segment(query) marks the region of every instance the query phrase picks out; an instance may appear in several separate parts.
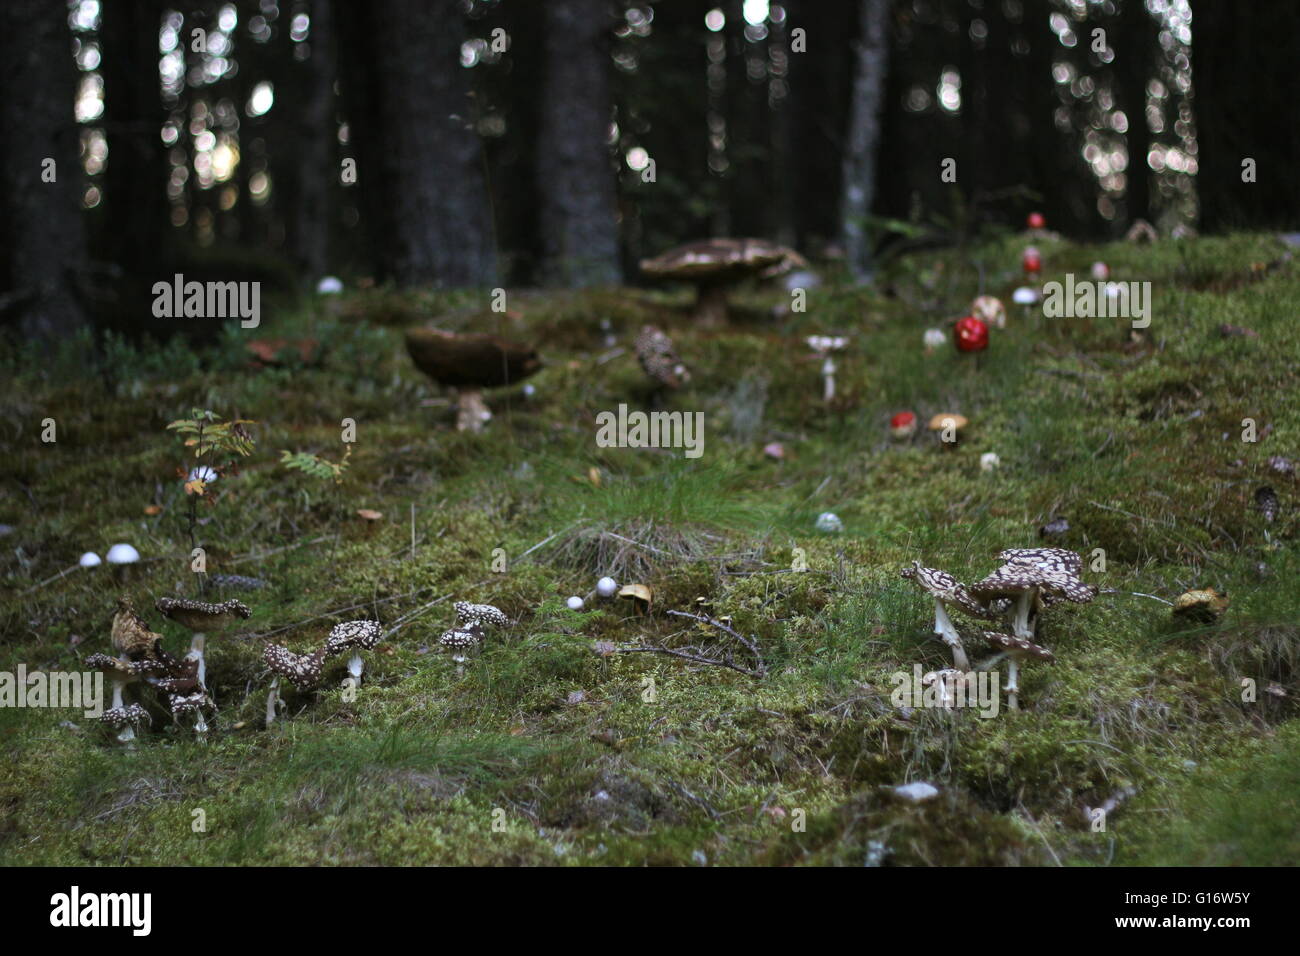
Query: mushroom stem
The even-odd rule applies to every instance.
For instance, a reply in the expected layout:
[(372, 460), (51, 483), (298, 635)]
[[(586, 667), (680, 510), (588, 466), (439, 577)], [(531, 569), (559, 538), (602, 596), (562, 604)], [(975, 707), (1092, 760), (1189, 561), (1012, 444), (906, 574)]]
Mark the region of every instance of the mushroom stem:
[(822, 366), (822, 373), (824, 386), (823, 393), (824, 402), (829, 403), (835, 398), (835, 377), (836, 367), (832, 358), (828, 354), (824, 360)]
[(457, 431), (480, 432), (487, 421), (491, 419), (492, 415), (484, 400), (480, 389), (472, 388), (461, 388), (457, 395)]
[[(111, 708), (116, 709), (124, 709), (124, 703), (123, 692), (126, 682), (115, 677), (112, 683), (112, 699)], [(127, 722), (118, 734), (116, 738), (118, 742), (128, 746), (132, 746), (136, 736), (132, 724)]]
[(699, 282), (695, 310), (697, 324), (703, 327), (713, 328), (723, 325), (727, 318), (727, 299), (725, 282)]
[(205, 680), (206, 674), (205, 648), (206, 642), (205, 635), (201, 633), (192, 633), (190, 649), (186, 656), (186, 660), (194, 660), (198, 662), (197, 673), (198, 688), (206, 692), (206, 684)]
[(269, 729), (276, 720), (279, 701), (280, 700), (278, 691), (279, 685), (279, 675), (274, 677), (269, 690), (266, 702), (265, 719), (265, 726)]
[(962, 643), (960, 635), (950, 618), (942, 601), (936, 598), (935, 603), (935, 617), (934, 633), (942, 639), (952, 650), (954, 668), (965, 672), (970, 670), (970, 664)]
[(1014, 636), (1033, 642), (1035, 635), (1029, 619), (1037, 597), (1037, 588), (1027, 590), (1018, 596), (1012, 623), (1013, 632)]
[(354, 687), (360, 688), (363, 669), (363, 660), (360, 653), (354, 653), (349, 659), (347, 668), (350, 676), (354, 683)]
[(1013, 711), (1018, 711), (1018, 675), (1019, 671), (1018, 658), (1014, 653), (1008, 656), (1007, 671), (1007, 682), (1006, 687), (1008, 708)]

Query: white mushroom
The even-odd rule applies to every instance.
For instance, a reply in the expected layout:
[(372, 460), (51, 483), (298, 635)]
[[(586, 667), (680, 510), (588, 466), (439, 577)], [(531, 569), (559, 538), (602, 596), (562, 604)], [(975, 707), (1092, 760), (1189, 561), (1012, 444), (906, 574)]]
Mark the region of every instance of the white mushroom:
[(78, 563), (80, 567), (86, 568), (99, 566), (102, 562), (99, 556), (93, 552), (85, 552), (80, 558)]

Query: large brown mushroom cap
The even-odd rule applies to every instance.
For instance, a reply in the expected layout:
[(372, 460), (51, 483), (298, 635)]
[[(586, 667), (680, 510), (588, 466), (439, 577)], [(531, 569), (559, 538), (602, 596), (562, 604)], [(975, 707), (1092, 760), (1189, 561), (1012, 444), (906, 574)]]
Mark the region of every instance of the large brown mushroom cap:
[(373, 649), (379, 642), (384, 631), (378, 621), (359, 620), (339, 624), (332, 629), (326, 643), (327, 656), (331, 656), (346, 649)]
[(656, 257), (642, 260), (640, 266), (643, 273), (652, 278), (692, 281), (704, 280), (731, 281), (759, 274), (774, 275), (795, 267), (806, 267), (806, 262), (796, 251), (764, 239), (743, 239), (716, 238), (691, 242), (667, 251)]
[(274, 674), (286, 678), (300, 690), (308, 690), (319, 682), (327, 654), (327, 648), (322, 648), (311, 654), (298, 655), (279, 645), (268, 644), (263, 651), (263, 661)]
[(640, 264), (642, 273), (650, 278), (691, 282), (697, 285), (697, 298), (694, 315), (697, 322), (708, 325), (720, 324), (727, 315), (726, 289), (729, 284), (754, 276), (771, 277), (797, 267), (806, 268), (808, 262), (791, 249), (763, 239), (735, 239), (717, 238), (688, 243), (670, 250), (656, 257), (642, 260)]
[(463, 334), (428, 328), (415, 328), (405, 331), (405, 345), (417, 368), (441, 385), (476, 389), (497, 387), (518, 382), (540, 370), (542, 363), (535, 349), (483, 334)]

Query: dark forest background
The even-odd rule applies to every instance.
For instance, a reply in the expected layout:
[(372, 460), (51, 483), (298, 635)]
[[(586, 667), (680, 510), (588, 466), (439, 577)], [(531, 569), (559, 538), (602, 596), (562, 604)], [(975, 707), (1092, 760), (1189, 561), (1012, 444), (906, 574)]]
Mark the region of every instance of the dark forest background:
[[(0, 8), (0, 131), (4, 184), (0, 191), (0, 321), (27, 334), (61, 333), (90, 322), (132, 332), (160, 331), (149, 311), (152, 284), (183, 271), (188, 279), (261, 279), (286, 292), (311, 290), (325, 274), (361, 282), (458, 286), (536, 285), (574, 287), (637, 280), (637, 260), (689, 239), (719, 235), (771, 237), (862, 280), (895, 252), (1021, 227), (1028, 210), (1042, 210), (1050, 228), (1080, 238), (1120, 237), (1139, 218), (1168, 235), (1293, 226), (1299, 217), (1300, 5), (1291, 0), (694, 0), (237, 0), (180, 4), (150, 0), (7, 0)], [(1243, 159), (1254, 159), (1256, 182), (1242, 182)], [(946, 158), (956, 160), (955, 183), (940, 176)]]

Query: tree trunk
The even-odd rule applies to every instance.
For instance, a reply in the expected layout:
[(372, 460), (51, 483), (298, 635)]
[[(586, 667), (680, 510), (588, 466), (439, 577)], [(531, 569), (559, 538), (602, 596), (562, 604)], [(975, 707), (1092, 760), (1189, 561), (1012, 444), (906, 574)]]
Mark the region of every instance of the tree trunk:
[(460, 59), (466, 28), (458, 0), (378, 0), (372, 4), (336, 4), (347, 67), (341, 82), (347, 100), (367, 234), (378, 279), (391, 278), (404, 285), (430, 283), (442, 286), (487, 285), (496, 279), (494, 229), (479, 140), (474, 128), (476, 109)]
[[(1300, 35), (1300, 6), (1289, 0), (1274, 0), (1252, 4), (1226, 4), (1211, 0), (1192, 0), (1192, 65), (1199, 167), (1197, 181), (1203, 231), (1278, 226), (1289, 229), (1300, 228), (1300, 179), (1294, 173), (1295, 160), (1300, 154), (1300, 124), (1296, 120), (1300, 89), (1300, 73), (1296, 72), (1297, 39)], [(1244, 182), (1242, 162), (1248, 158), (1256, 161), (1256, 182)]]
[(303, 279), (312, 284), (329, 271), (329, 252), (333, 204), (333, 185), (339, 174), (334, 86), (337, 76), (336, 40), (332, 12), (332, 0), (313, 0), (310, 6), (310, 54), (296, 74), (304, 93), (302, 112), (292, 119), (298, 133), (292, 150), (298, 186), (295, 206), (288, 211), (290, 250)]
[(0, 6), (0, 75), (3, 79), (0, 101), (0, 168), (5, 186), (0, 191), (0, 247), (4, 253), (0, 298), (7, 316), (16, 315), (23, 335), (45, 339), (68, 334), (86, 320), (73, 291), (75, 278), (85, 265), (85, 232), (80, 200), (79, 137), (73, 111), (77, 72), (71, 53), (66, 5), (45, 0), (8, 0)]
[(607, 3), (602, 0), (549, 0), (545, 5), (544, 43), (545, 59), (541, 95), (536, 167), (539, 222), (543, 256), (540, 275), (545, 283), (574, 287), (616, 283), (620, 279), (615, 184), (607, 142), (610, 123), (609, 56), (604, 39), (609, 27)]
[(1128, 121), (1127, 140), (1128, 162), (1126, 173), (1125, 205), (1128, 220), (1151, 219), (1150, 202), (1150, 172), (1148, 158), (1151, 138), (1146, 116), (1146, 85), (1151, 72), (1151, 56), (1155, 46), (1157, 32), (1155, 22), (1146, 9), (1144, 0), (1123, 0), (1119, 16), (1120, 33), (1116, 45), (1115, 75), (1118, 107), (1125, 111)]
[(888, 67), (890, 11), (890, 0), (861, 0), (860, 36), (856, 50), (856, 67), (848, 131), (843, 158), (843, 192), (841, 206), (841, 226), (846, 263), (857, 280), (869, 279), (872, 267), (872, 253), (866, 226), (876, 189), (877, 154), (880, 138), (880, 116)]

